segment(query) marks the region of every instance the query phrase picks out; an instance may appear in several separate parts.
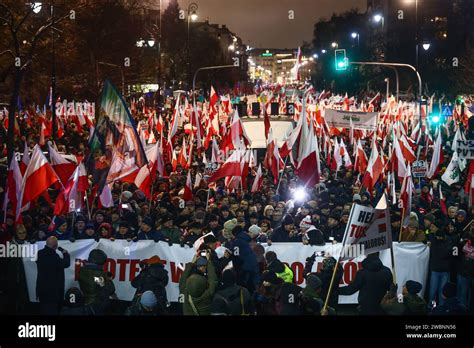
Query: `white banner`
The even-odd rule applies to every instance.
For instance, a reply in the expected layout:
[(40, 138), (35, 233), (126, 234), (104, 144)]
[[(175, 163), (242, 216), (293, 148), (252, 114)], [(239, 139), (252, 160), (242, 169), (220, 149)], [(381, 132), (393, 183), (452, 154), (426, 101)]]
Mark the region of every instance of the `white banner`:
[(390, 215), (385, 195), (383, 195), (375, 208), (364, 206), (357, 204), (353, 204), (350, 215), (349, 221), (346, 227), (344, 239), (344, 248), (341, 255), (341, 260), (350, 258), (356, 255), (365, 255), (377, 252), (389, 248), (391, 244), (391, 232)]
[(474, 159), (474, 140), (467, 140), (465, 141), (461, 140), (457, 140), (456, 152), (457, 152), (459, 158), (464, 159)]
[(337, 110), (329, 109), (325, 109), (324, 113), (324, 117), (329, 127), (344, 128), (350, 128), (351, 118), (354, 129), (376, 130), (377, 117), (378, 113), (376, 112), (353, 112)]
[[(82, 240), (72, 243), (68, 241), (59, 241), (59, 245), (70, 252), (71, 258), (71, 266), (65, 270), (65, 289), (79, 286), (77, 281), (80, 267), (87, 258), (91, 250), (97, 248), (102, 250), (109, 256), (105, 265), (105, 270), (112, 273), (118, 299), (129, 301), (133, 298), (135, 291), (130, 282), (139, 272), (139, 262), (152, 256), (156, 255), (162, 259), (170, 279), (167, 289), (168, 300), (175, 303), (178, 299), (179, 291), (178, 285), (180, 276), (184, 268), (183, 264), (191, 261), (195, 251), (187, 246), (174, 245), (170, 247), (167, 243), (150, 241), (127, 242), (121, 240), (111, 241), (102, 239), (98, 242), (91, 240)], [(429, 248), (422, 243), (393, 243), (398, 283), (400, 293), (406, 280), (415, 280), (425, 285), (427, 275), (429, 255)], [(270, 246), (265, 246), (266, 251), (272, 250), (276, 252), (279, 259), (288, 264), (294, 271), (296, 283), (304, 287), (303, 271), (306, 258), (317, 252), (331, 253), (333, 249), (332, 243), (325, 246), (310, 246), (299, 243), (274, 243)], [(27, 258), (23, 259), (30, 300), (36, 302), (35, 291), (36, 287), (37, 271), (36, 263)], [(355, 259), (342, 262), (344, 273), (341, 286), (348, 285), (354, 278), (357, 270), (361, 268), (361, 263), (364, 257), (360, 257)], [(350, 304), (357, 303), (357, 293), (351, 296), (340, 296), (339, 303), (344, 304)], [(391, 268), (390, 250), (383, 250), (380, 257), (385, 266)], [(323, 257), (317, 257), (313, 270), (314, 272), (322, 266)], [(43, 249), (45, 242), (37, 242), (38, 249)], [(218, 255), (222, 256), (223, 250), (218, 250)]]

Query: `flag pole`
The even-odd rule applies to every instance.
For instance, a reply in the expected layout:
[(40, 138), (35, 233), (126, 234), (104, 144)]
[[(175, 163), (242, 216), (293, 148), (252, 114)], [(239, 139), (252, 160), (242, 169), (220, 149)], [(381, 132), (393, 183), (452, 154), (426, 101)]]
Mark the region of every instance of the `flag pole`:
[(208, 209), (209, 196), (210, 194), (210, 188), (208, 185), (208, 189), (206, 203), (206, 213)]
[(89, 206), (88, 197), (87, 190), (85, 190), (85, 198), (86, 206), (88, 213), (89, 220), (91, 220), (91, 211)]
[(286, 168), (288, 157), (289, 156), (286, 156), (283, 169), (280, 175), (279, 176), (278, 184), (276, 190), (276, 194), (278, 194), (279, 187), (281, 182), (282, 177)]
[[(332, 290), (335, 277), (340, 260), (341, 254), (344, 250), (347, 234), (349, 228), (349, 224), (346, 225), (346, 230), (344, 236), (342, 244), (341, 253), (339, 253), (333, 272), (327, 294), (322, 311), (325, 311), (327, 307), (328, 303)], [(355, 205), (353, 202), (351, 209), (349, 219), (348, 221), (351, 221)]]
[(398, 241), (400, 244), (402, 231), (404, 221), (405, 209), (405, 207), (403, 207), (402, 210), (401, 222), (400, 226), (399, 237)]

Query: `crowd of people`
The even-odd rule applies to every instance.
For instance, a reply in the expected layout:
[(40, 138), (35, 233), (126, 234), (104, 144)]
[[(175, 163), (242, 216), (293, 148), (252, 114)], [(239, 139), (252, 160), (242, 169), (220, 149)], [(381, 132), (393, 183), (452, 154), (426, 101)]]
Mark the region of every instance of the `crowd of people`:
[[(342, 242), (352, 204), (373, 206), (387, 189), (387, 182), (381, 179), (370, 192), (361, 184), (360, 175), (350, 167), (342, 167), (335, 171), (321, 153), (321, 183), (306, 188), (305, 201), (294, 200), (294, 193), (300, 184), (293, 166), (287, 166), (277, 180), (273, 180), (271, 170), (264, 169), (262, 187), (256, 192), (245, 190), (228, 191), (224, 180), (217, 180), (215, 188), (209, 190), (204, 179), (193, 191), (193, 199), (184, 202), (182, 198), (188, 170), (193, 178), (199, 173), (204, 175), (206, 168), (196, 152), (190, 167), (185, 169), (179, 164), (174, 172), (169, 158), (165, 158), (167, 177), (156, 178), (151, 200), (132, 183), (115, 181), (112, 188), (113, 208), (99, 208), (96, 203), (80, 213), (53, 216), (54, 205), (59, 189), (51, 188), (22, 214), (22, 223), (17, 223), (14, 213), (7, 209), (0, 230), (0, 243), (8, 242), (19, 244), (47, 241), (37, 260), (38, 275), (36, 292), (43, 314), (86, 315), (108, 314), (145, 315), (181, 314), (188, 315), (335, 315), (339, 312), (338, 297), (359, 292), (357, 312), (364, 315), (457, 314), (473, 313), (474, 259), (474, 211), (463, 185), (467, 178), (464, 173), (458, 183), (448, 186), (440, 178), (445, 168), (432, 178), (414, 178), (415, 189), (408, 223), (405, 227), (403, 213), (396, 203), (390, 206), (392, 241), (425, 243), (429, 247), (430, 257), (426, 291), (421, 293), (422, 285), (413, 279), (398, 285), (403, 287), (401, 301), (390, 269), (383, 265), (377, 253), (368, 255), (351, 284), (341, 288), (342, 267), (333, 256), (325, 256), (321, 270), (317, 271), (314, 266), (316, 254), (307, 259), (304, 272), (305, 288), (296, 285), (293, 272), (273, 251), (266, 252), (262, 244), (285, 242), (318, 245)], [(111, 274), (104, 272), (103, 266), (107, 257), (102, 250), (94, 250), (79, 273), (79, 288), (64, 289), (64, 269), (71, 267), (67, 250), (58, 248), (58, 241), (92, 239), (125, 240), (129, 241), (150, 240), (191, 246), (204, 235), (204, 241), (191, 262), (187, 264), (179, 282), (180, 297), (178, 305), (169, 303), (166, 293), (169, 277), (167, 271), (155, 257), (142, 261), (140, 274), (131, 282), (137, 293), (132, 301), (118, 306)], [(1, 260), (2, 291), (7, 297), (8, 313), (25, 313), (29, 303), (24, 270), (20, 259)], [(82, 159), (88, 156), (88, 131), (76, 132), (72, 123), (65, 123), (65, 135), (56, 141), (57, 149)], [(21, 134), (16, 136), (15, 151), (22, 153), (25, 141), (31, 150), (39, 137), (38, 125), (19, 117), (18, 121)], [(336, 135), (347, 144), (348, 152), (352, 153), (349, 131), (345, 130)], [(452, 131), (443, 133), (444, 144), (453, 139), (453, 120), (444, 127)], [(443, 168), (450, 162), (451, 147), (444, 145)], [(255, 168), (249, 170), (246, 187), (250, 188), (256, 175)], [(134, 111), (136, 121), (149, 119), (143, 112)], [(219, 246), (227, 248), (224, 256), (219, 258), (214, 250)], [(173, 110), (169, 109), (162, 114), (165, 121), (170, 120)], [(1, 129), (0, 143), (5, 144), (6, 131)], [(184, 131), (177, 136), (174, 144), (181, 144)], [(367, 140), (363, 148), (369, 155), (371, 142)], [(334, 267), (336, 276), (330, 287)], [(55, 249), (64, 254), (61, 259)]]

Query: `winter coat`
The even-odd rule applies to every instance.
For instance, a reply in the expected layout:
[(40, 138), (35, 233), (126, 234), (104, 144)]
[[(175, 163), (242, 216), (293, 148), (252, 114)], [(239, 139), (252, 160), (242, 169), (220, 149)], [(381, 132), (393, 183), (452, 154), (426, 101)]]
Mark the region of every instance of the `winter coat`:
[(426, 240), (426, 236), (424, 232), (424, 231), (417, 229), (413, 235), (409, 233), (408, 229), (403, 229), (401, 235), (400, 242), (423, 242)]
[(357, 271), (355, 278), (351, 284), (347, 286), (339, 288), (339, 295), (351, 295), (359, 291), (358, 300), (362, 315), (375, 315), (384, 314), (380, 306), (380, 302), (390, 288), (393, 280), (392, 274), (389, 268), (383, 265), (380, 259), (368, 256), (362, 263), (363, 268)]
[(163, 312), (167, 309), (167, 300), (166, 287), (169, 281), (168, 271), (165, 269), (163, 264), (159, 263), (156, 263), (146, 267), (130, 282), (132, 286), (137, 289), (135, 296), (136, 297), (149, 290), (154, 292), (159, 304), (158, 308)]
[[(305, 315), (320, 315), (322, 310), (324, 306), (324, 301), (321, 297), (313, 288), (307, 286), (302, 290), (301, 297), (301, 305)], [(335, 310), (328, 304), (327, 310), (329, 315), (336, 315)]]
[(259, 270), (256, 256), (253, 252), (250, 246), (251, 239), (249, 235), (244, 232), (240, 232), (231, 242), (229, 246), (229, 249), (233, 254), (232, 258), (233, 266), (237, 274), (241, 271), (245, 272), (258, 273)]
[(274, 230), (271, 237), (271, 241), (274, 242), (301, 242), (301, 236), (299, 235), (295, 235), (291, 237), (289, 235), (288, 231), (285, 230), (283, 226), (280, 226)]
[(193, 263), (187, 263), (179, 283), (180, 294), (184, 295), (183, 314), (186, 315), (211, 315), (211, 304), (218, 282), (213, 263), (209, 261), (208, 266), (208, 279), (201, 275), (197, 274), (191, 274), (191, 271), (194, 265)]
[(340, 225), (331, 228), (327, 227), (323, 229), (324, 238), (326, 242), (331, 242), (330, 237), (333, 237), (335, 241), (340, 242), (338, 243), (342, 242), (344, 235), (345, 231), (345, 227)]
[(68, 268), (70, 265), (70, 257), (69, 253), (64, 253), (62, 258), (58, 255), (54, 249), (45, 246), (44, 248), (38, 252), (37, 265), (38, 273), (36, 285), (36, 294), (40, 302), (62, 302), (64, 297), (65, 287), (64, 269)]
[[(109, 296), (111, 296), (115, 291), (115, 287), (112, 281), (107, 279), (107, 275), (102, 266), (92, 263), (87, 263), (79, 270), (79, 286), (81, 291), (83, 292), (85, 301), (84, 300), (85, 305), (94, 304), (98, 304), (102, 302), (108, 303)], [(101, 277), (104, 279), (104, 287), (102, 287), (97, 283), (96, 279)]]
[(52, 234), (52, 236), (54, 236), (59, 240), (68, 240), (72, 238), (73, 236), (72, 232), (70, 230), (66, 230), (66, 232), (62, 233), (57, 230), (55, 230)]
[(247, 289), (238, 285), (234, 284), (223, 289), (215, 293), (212, 305), (213, 309), (217, 307), (216, 303), (219, 301), (224, 301), (226, 310), (224, 314), (237, 316), (244, 315), (248, 315), (254, 312), (254, 310), (251, 295)]
[(180, 239), (182, 235), (181, 231), (177, 228), (175, 227), (171, 227), (173, 228), (161, 228), (159, 232), (174, 244), (178, 244), (180, 243)]
[(430, 250), (430, 271), (439, 272), (450, 272), (450, 264), (454, 261), (453, 256), (453, 248), (454, 244), (450, 241), (446, 239), (438, 240), (432, 233), (427, 236), (431, 243)]

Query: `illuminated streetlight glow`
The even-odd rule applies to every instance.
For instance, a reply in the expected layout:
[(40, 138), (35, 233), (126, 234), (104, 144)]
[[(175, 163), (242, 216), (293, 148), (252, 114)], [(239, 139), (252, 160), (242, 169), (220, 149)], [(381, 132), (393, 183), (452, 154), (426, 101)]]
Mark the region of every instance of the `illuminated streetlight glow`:
[(324, 55), (327, 51), (324, 49), (322, 49), (321, 53), (322, 52)]
[(232, 51), (236, 50), (235, 49), (235, 47), (232, 43), (231, 45), (229, 45), (228, 49)]
[(358, 33), (354, 32), (353, 32), (351, 33), (351, 37), (355, 39), (356, 37), (357, 39)]
[(430, 43), (423, 43), (423, 45), (422, 46), (425, 51), (427, 51), (430, 47)]
[(335, 42), (332, 42), (331, 45), (334, 49), (335, 48), (339, 45)]
[(147, 42), (149, 47), (153, 47), (155, 43), (154, 39), (149, 39)]
[(197, 11), (193, 11), (191, 15), (191, 17), (190, 15), (192, 21), (196, 21), (198, 18), (198, 16), (196, 12)]
[(379, 14), (375, 14), (373, 17), (373, 20), (378, 23), (379, 22), (383, 19), (383, 16)]

